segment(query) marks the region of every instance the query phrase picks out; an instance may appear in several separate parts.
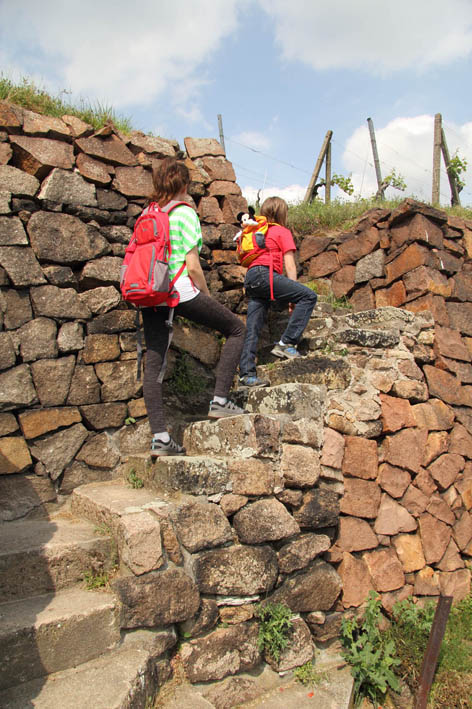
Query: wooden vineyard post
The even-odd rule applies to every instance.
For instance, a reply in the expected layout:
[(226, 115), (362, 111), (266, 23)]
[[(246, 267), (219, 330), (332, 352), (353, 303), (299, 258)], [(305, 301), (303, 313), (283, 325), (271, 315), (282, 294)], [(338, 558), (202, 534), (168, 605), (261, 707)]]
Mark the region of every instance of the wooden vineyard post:
[(445, 134), (443, 129), (441, 129), (441, 148), (450, 186), (451, 194), (451, 206), (460, 205), (460, 200), (459, 193), (455, 176), (450, 172), (450, 158), (447, 144)]
[(418, 690), (416, 694), (414, 709), (426, 709), (429, 692), (433, 681), (439, 655), (441, 645), (444, 635), (449, 614), (453, 599), (453, 596), (439, 596), (438, 602), (427, 646), (423, 660)]
[(225, 142), (224, 139), (222, 117), (221, 113), (217, 115), (218, 120), (220, 143), (222, 146), (223, 150), (226, 156)]
[(315, 190), (315, 186), (324, 160), (334, 131), (329, 130), (326, 134), (324, 141), (314, 168), (310, 182), (305, 195), (304, 202), (308, 203), (312, 201)]
[(327, 146), (326, 154), (325, 169), (325, 177), (326, 181), (325, 186), (325, 204), (329, 204), (331, 200), (331, 142), (329, 142)]
[(374, 128), (372, 119), (369, 117), (367, 121), (369, 129), (371, 143), (374, 162), (377, 182), (378, 188), (377, 194), (380, 199), (384, 200), (385, 198), (384, 192), (385, 188), (382, 182), (382, 178), (381, 174), (380, 163), (378, 155), (377, 147)]
[(432, 194), (432, 205), (439, 204), (440, 186), (440, 164), (442, 140), (442, 117), (440, 113), (435, 115), (434, 124), (434, 135), (433, 158), (433, 171)]

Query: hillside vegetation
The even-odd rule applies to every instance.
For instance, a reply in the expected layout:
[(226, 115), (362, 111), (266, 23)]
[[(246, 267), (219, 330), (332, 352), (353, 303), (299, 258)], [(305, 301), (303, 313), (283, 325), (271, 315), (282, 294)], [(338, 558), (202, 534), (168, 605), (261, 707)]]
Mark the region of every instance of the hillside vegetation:
[[(58, 117), (66, 114), (73, 115), (90, 124), (97, 130), (104, 126), (107, 122), (112, 121), (118, 130), (128, 134), (135, 129), (129, 118), (116, 113), (113, 107), (97, 102), (81, 100), (77, 106), (66, 99), (68, 91), (62, 91), (58, 96), (53, 96), (44, 88), (39, 87), (30, 79), (24, 78), (19, 82), (15, 82), (0, 73), (0, 100), (5, 100), (37, 113)], [(362, 214), (373, 207), (379, 206), (379, 202), (372, 199), (358, 198), (350, 201), (336, 199), (326, 206), (321, 199), (316, 199), (310, 204), (300, 203), (289, 208), (289, 225), (296, 235), (301, 236), (312, 233), (318, 229), (332, 229), (338, 231), (349, 230)], [(457, 207), (445, 207), (447, 213), (472, 220), (472, 209)], [(399, 199), (381, 202), (382, 206), (392, 209), (399, 205), (406, 196), (416, 196), (403, 194)]]

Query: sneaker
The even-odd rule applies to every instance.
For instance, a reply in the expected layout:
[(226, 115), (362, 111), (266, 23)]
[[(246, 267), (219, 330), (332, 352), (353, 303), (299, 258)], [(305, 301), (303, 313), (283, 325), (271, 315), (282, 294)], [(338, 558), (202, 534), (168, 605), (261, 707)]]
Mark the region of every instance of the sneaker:
[(240, 387), (246, 387), (250, 388), (265, 387), (269, 386), (270, 384), (269, 380), (260, 378), (255, 375), (245, 375), (247, 376), (240, 377), (239, 381)]
[(249, 413), (245, 410), (237, 406), (232, 402), (228, 400), (225, 404), (222, 404), (212, 401), (210, 405), (208, 416), (209, 418), (218, 419), (224, 417), (239, 415)]
[(277, 343), (271, 351), (271, 354), (282, 358), (293, 359), (301, 357), (295, 345)]
[(164, 442), (156, 439), (153, 439), (151, 443), (151, 457), (168, 456), (178, 456), (185, 455), (186, 451), (184, 447), (179, 445), (171, 438), (168, 442)]

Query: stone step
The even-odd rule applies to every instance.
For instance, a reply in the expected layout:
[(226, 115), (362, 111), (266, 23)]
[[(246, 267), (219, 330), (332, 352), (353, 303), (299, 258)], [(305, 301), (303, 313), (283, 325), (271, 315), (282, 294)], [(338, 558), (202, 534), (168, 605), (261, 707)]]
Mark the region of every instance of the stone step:
[(180, 682), (173, 681), (163, 686), (158, 696), (157, 707), (161, 709), (211, 709), (215, 707), (238, 707), (246, 709), (284, 709), (296, 707), (300, 709), (348, 709), (352, 706), (353, 680), (349, 666), (345, 664), (340, 655), (329, 650), (317, 650), (314, 667), (319, 677), (313, 683), (305, 685), (296, 680), (294, 671), (285, 672), (282, 677), (266, 664), (261, 671), (253, 673), (244, 673), (216, 682), (193, 685), (184, 680)]
[(113, 552), (111, 538), (102, 534), (98, 534), (94, 525), (88, 522), (58, 517), (47, 520), (25, 520), (0, 524), (0, 603), (33, 595), (45, 594), (54, 590), (64, 589), (82, 581), (85, 572), (90, 571), (96, 573), (108, 569), (113, 562)]
[(121, 518), (127, 515), (148, 511), (159, 513), (168, 507), (169, 502), (157, 496), (154, 491), (144, 487), (138, 489), (133, 487), (125, 481), (119, 479), (111, 481), (91, 483), (75, 488), (71, 496), (71, 511), (76, 517), (85, 519), (113, 533)]
[(126, 642), (122, 645), (98, 657), (73, 668), (68, 669), (15, 686), (0, 693), (0, 706), (4, 709), (21, 709), (32, 706), (38, 709), (143, 709), (150, 706), (159, 686), (169, 677), (169, 663), (164, 659), (156, 661), (161, 651), (149, 637), (149, 631), (138, 631), (132, 635), (139, 636), (130, 643)]
[(241, 458), (256, 457), (269, 458), (279, 455), (281, 422), (277, 417), (258, 414), (245, 414), (218, 419), (213, 421), (207, 420), (194, 423), (187, 427), (184, 434), (184, 445), (188, 455), (194, 456), (207, 454), (219, 458)]
[(125, 468), (125, 479), (133, 473), (143, 480), (145, 487), (159, 493), (175, 494), (180, 492), (192, 495), (214, 495), (223, 494), (230, 491), (230, 476), (226, 460), (202, 456), (164, 456), (153, 459), (149, 454), (136, 454), (129, 456)]
[(97, 657), (120, 642), (117, 601), (110, 593), (77, 589), (71, 589), (52, 594), (41, 595), (0, 604), (0, 655), (2, 662), (0, 666), (0, 689), (11, 687), (21, 683), (75, 666)]
[(290, 360), (286, 360), (266, 365), (262, 365), (258, 368), (259, 376), (269, 379), (271, 386), (296, 382), (324, 386), (329, 390), (336, 389), (345, 389), (351, 381), (351, 369), (347, 361), (338, 356), (329, 357), (325, 356), (311, 355)]
[(288, 417), (292, 420), (297, 420), (304, 418), (321, 420), (323, 407), (326, 397), (326, 386), (291, 382), (268, 387), (240, 390), (237, 395), (241, 398), (241, 404), (251, 413), (257, 413), (268, 416), (281, 415)]

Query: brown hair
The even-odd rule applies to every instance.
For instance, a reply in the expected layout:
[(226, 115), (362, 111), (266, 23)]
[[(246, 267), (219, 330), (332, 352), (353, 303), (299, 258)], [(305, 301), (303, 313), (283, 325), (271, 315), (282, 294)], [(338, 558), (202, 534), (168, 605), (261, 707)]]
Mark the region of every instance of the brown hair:
[(286, 227), (287, 223), (288, 205), (281, 197), (268, 197), (263, 203), (261, 207), (260, 214), (268, 219), (269, 222), (274, 222), (282, 226)]
[(156, 201), (162, 208), (177, 195), (185, 190), (190, 182), (190, 175), (187, 166), (183, 163), (178, 161), (174, 158), (169, 157), (162, 159), (158, 166), (153, 169), (153, 192), (150, 197), (150, 201)]

